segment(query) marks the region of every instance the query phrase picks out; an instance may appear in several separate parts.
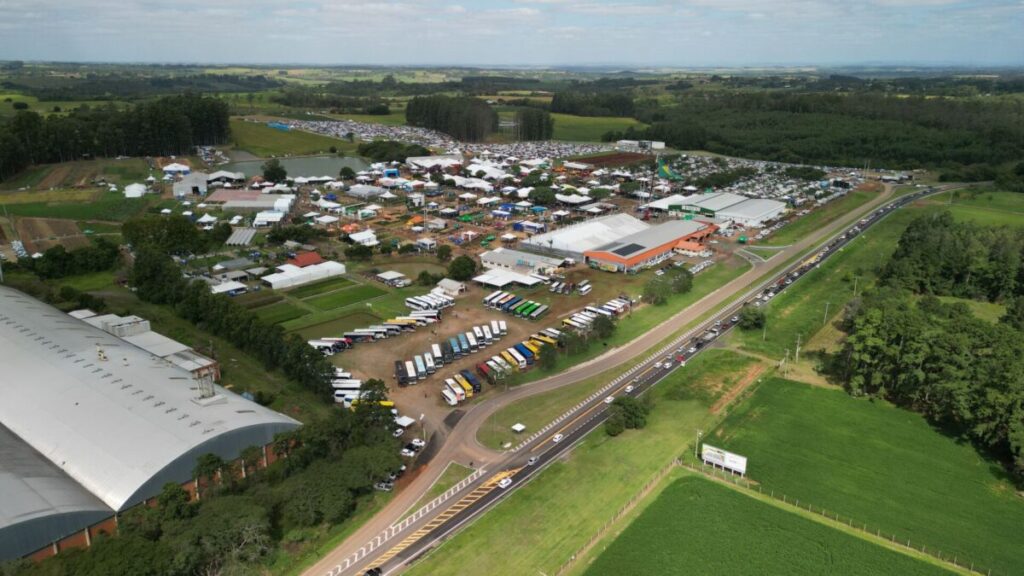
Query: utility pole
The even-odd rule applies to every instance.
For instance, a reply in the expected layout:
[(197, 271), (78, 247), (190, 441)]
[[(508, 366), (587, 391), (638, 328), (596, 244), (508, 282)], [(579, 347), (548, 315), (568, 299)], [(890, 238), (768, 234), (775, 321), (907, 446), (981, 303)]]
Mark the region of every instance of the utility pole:
[(764, 342), (766, 339), (767, 322), (766, 320), (763, 324), (762, 341)]
[(798, 332), (795, 351), (795, 362), (799, 364), (799, 358), (801, 343), (801, 336)]
[(857, 294), (857, 287), (859, 278), (859, 274), (858, 276), (854, 276), (854, 281), (855, 279), (854, 286), (853, 294), (855, 298)]
[(784, 376), (786, 375), (787, 365), (788, 360), (789, 356), (789, 349), (785, 349), (785, 356), (781, 363), (780, 367)]
[(702, 431), (698, 429), (697, 433), (697, 437), (695, 445), (694, 453), (695, 459), (700, 460), (699, 455), (699, 449), (700, 443), (702, 436)]
[(823, 326), (827, 323), (829, 304), (831, 303), (828, 301), (826, 301), (825, 311), (824, 313), (823, 322)]

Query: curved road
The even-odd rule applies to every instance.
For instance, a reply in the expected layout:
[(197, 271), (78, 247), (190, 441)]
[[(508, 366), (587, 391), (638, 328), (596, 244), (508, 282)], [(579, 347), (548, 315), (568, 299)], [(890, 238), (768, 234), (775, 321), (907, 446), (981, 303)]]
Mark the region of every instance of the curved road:
[(451, 430), (438, 429), (431, 439), (432, 446), (438, 446), (429, 463), (416, 471), (416, 476), (389, 504), (341, 544), (304, 572), (304, 576), (324, 576), (384, 531), (402, 520), (428, 491), (451, 460), (488, 469), (503, 460), (506, 455), (482, 446), (477, 440), (477, 431), (491, 415), (506, 406), (521, 399), (577, 383), (617, 367), (626, 368), (630, 362), (647, 353), (664, 340), (753, 286), (769, 278), (792, 258), (816, 246), (889, 200), (893, 192), (892, 186), (886, 186), (883, 192), (871, 201), (780, 251), (781, 257), (773, 257), (770, 262), (756, 263), (750, 270), (677, 313), (650, 331), (622, 346), (608, 350), (604, 354), (556, 375), (521, 386), (470, 407)]

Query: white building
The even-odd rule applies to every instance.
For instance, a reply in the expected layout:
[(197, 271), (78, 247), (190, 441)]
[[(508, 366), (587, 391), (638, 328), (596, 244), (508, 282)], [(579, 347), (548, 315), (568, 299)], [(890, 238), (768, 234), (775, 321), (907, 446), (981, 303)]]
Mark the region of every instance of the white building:
[(744, 227), (759, 228), (766, 222), (776, 219), (785, 212), (787, 207), (785, 203), (779, 201), (767, 199), (750, 199), (721, 210), (717, 211), (716, 216), (719, 220), (733, 222)]
[(349, 234), (349, 237), (354, 243), (369, 247), (372, 247), (380, 244), (372, 228), (367, 230)]
[(499, 268), (527, 273), (533, 273), (547, 274), (561, 266), (564, 260), (500, 247), (480, 254), (481, 262), (485, 268)]
[(330, 260), (317, 264), (301, 267), (290, 264), (284, 264), (276, 268), (279, 272), (262, 277), (261, 281), (268, 286), (275, 289), (287, 289), (345, 274), (347, 268), (341, 263)]

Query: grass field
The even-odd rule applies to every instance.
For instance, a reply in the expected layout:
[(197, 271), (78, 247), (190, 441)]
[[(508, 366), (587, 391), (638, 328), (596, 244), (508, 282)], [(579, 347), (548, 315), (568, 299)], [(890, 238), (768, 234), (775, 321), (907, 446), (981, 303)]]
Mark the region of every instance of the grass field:
[(1004, 305), (996, 303), (944, 296), (938, 298), (945, 303), (961, 303), (967, 306), (975, 316), (980, 319), (995, 323), (1005, 314), (1006, 309)]
[(1024, 503), (1007, 480), (1000, 464), (983, 459), (974, 448), (935, 431), (918, 415), (881, 402), (855, 399), (842, 392), (774, 379), (767, 381), (710, 436), (707, 441), (749, 457), (749, 477), (767, 489), (822, 507), (912, 543), (959, 559), (996, 574), (1024, 574), (1024, 555), (1020, 554), (1020, 529), (1024, 524)]
[(451, 460), (442, 473), (430, 488), (419, 501), (408, 510), (406, 514), (414, 512), (435, 498), (439, 496), (474, 472), (472, 469)]
[(630, 574), (742, 575), (785, 574), (793, 576), (828, 574), (866, 576), (899, 574), (904, 576), (952, 574), (942, 568), (885, 548), (750, 497), (699, 476), (687, 474), (671, 483), (584, 573), (589, 576)]
[(353, 281), (343, 277), (337, 277), (323, 281), (302, 286), (285, 292), (288, 296), (295, 298), (302, 299), (329, 292), (352, 285)]
[(93, 201), (102, 194), (101, 190), (94, 188), (89, 189), (65, 189), (43, 190), (32, 190), (5, 192), (0, 192), (0, 204), (9, 205), (35, 203), (84, 203)]
[(147, 197), (136, 199), (128, 199), (118, 192), (103, 192), (96, 200), (89, 202), (76, 202), (72, 203), (58, 202), (36, 202), (12, 204), (8, 205), (4, 204), (0, 195), (0, 205), (4, 205), (7, 213), (17, 216), (85, 220), (123, 221), (142, 214), (155, 198)]
[(355, 145), (347, 141), (296, 130), (283, 131), (271, 128), (262, 123), (249, 122), (236, 119), (231, 119), (232, 139), (236, 148), (247, 151), (259, 157), (305, 155), (327, 153), (333, 145), (339, 152), (349, 152), (355, 150)]
[[(931, 197), (926, 202), (932, 205), (948, 208), (956, 219), (965, 222), (973, 222), (985, 225), (1003, 225), (1019, 227), (1024, 226), (1024, 194), (983, 189), (970, 189), (963, 191), (953, 191)], [(952, 203), (950, 197), (952, 193)]]
[(326, 114), (325, 116), (338, 120), (348, 120), (371, 124), (379, 124), (393, 126), (405, 125), (406, 121), (405, 109), (396, 109), (392, 106), (391, 114), (385, 115), (346, 114)]
[(278, 324), (283, 322), (301, 317), (310, 312), (294, 304), (285, 301), (272, 304), (254, 309), (254, 312), (260, 319), (269, 324)]
[(386, 294), (386, 291), (375, 286), (365, 285), (358, 285), (349, 288), (310, 298), (306, 302), (310, 305), (321, 310), (331, 310), (349, 306)]
[[(297, 329), (291, 329), (287, 323), (283, 324), (286, 330), (295, 330), (306, 339), (314, 339), (324, 337), (337, 337), (347, 331), (379, 323), (382, 318), (371, 313), (359, 311), (348, 313), (329, 321), (304, 326)], [(305, 318), (298, 321), (302, 322)]]
[[(568, 455), (551, 464), (545, 471), (413, 567), (409, 574), (439, 576), (473, 574), (504, 575), (551, 574), (598, 531), (642, 486), (675, 457), (689, 450), (696, 430), (709, 426), (713, 420), (708, 411), (710, 405), (696, 395), (679, 390), (691, 385), (687, 370), (674, 373), (652, 390), (655, 402), (647, 427), (640, 431), (628, 431), (614, 439), (599, 431), (587, 437)], [(693, 364), (708, 362), (708, 377), (713, 373), (723, 378), (735, 376), (721, 363), (709, 362), (706, 355), (693, 360)]]
[(621, 131), (631, 126), (640, 129), (646, 127), (646, 125), (632, 118), (624, 117), (589, 117), (577, 116), (566, 114), (554, 113), (550, 115), (554, 121), (553, 139), (571, 141), (599, 142), (603, 134), (610, 131)]
[(62, 278), (59, 282), (61, 286), (70, 286), (82, 292), (88, 292), (105, 290), (114, 287), (114, 272), (106, 271)]
[(878, 196), (878, 193), (861, 190), (856, 190), (837, 200), (831, 202), (821, 207), (785, 226), (770, 237), (763, 244), (767, 246), (784, 246), (792, 244), (812, 232), (826, 225), (856, 209)]

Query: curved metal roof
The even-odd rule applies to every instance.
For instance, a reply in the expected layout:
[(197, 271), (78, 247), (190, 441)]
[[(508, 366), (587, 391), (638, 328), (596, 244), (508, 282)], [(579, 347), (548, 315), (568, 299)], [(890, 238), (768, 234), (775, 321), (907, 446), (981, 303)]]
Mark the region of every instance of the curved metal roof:
[(156, 494), (164, 482), (188, 481), (196, 456), (209, 451), (233, 459), (244, 447), (268, 443), (275, 433), (297, 427), (300, 423), (216, 386), (214, 396), (200, 401), (197, 386), (189, 373), (133, 345), (13, 289), (0, 286), (0, 363), (4, 384), (0, 388), (0, 422), (110, 508), (119, 511)]

